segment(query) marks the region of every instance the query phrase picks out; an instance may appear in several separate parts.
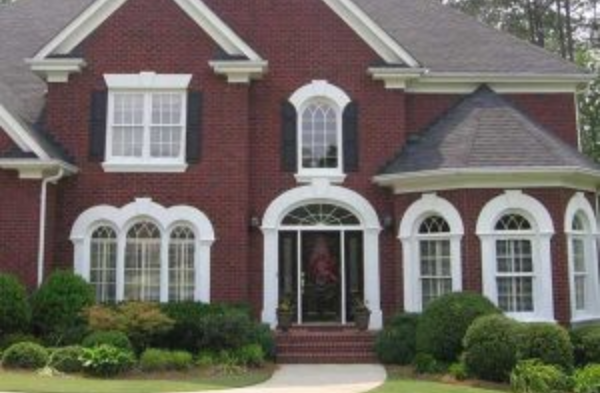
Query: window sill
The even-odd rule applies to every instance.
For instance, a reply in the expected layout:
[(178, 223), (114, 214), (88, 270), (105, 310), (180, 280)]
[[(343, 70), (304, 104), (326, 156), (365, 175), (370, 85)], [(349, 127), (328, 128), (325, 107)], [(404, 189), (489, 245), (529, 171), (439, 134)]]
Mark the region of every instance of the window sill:
[(577, 315), (572, 318), (571, 323), (574, 324), (585, 324), (587, 323), (596, 322), (600, 320), (600, 315), (587, 314), (583, 314), (581, 315)]
[(312, 172), (306, 173), (301, 172), (295, 175), (296, 181), (299, 183), (313, 183), (317, 181), (324, 180), (330, 183), (339, 184), (343, 183), (346, 179), (346, 175), (342, 173), (326, 173), (320, 172), (310, 173)]
[(110, 162), (104, 162), (102, 166), (105, 172), (110, 173), (183, 173), (188, 169), (188, 165), (184, 163), (132, 163)]
[(527, 323), (556, 323), (556, 319), (546, 317), (542, 315), (538, 315), (530, 313), (505, 313), (506, 316), (517, 321)]

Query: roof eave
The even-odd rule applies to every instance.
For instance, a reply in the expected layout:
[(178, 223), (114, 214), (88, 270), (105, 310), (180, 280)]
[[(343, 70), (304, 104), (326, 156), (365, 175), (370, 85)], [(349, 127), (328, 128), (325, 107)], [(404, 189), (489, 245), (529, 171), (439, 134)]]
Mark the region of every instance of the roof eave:
[(600, 170), (578, 167), (509, 167), (505, 168), (464, 168), (431, 170), (393, 174), (384, 174), (375, 176), (372, 181), (379, 186), (391, 188), (395, 194), (404, 194), (422, 192), (430, 192), (461, 189), (509, 189), (532, 188), (565, 188), (590, 191), (595, 191), (600, 188)]
[(62, 169), (66, 175), (74, 175), (80, 170), (75, 166), (64, 161), (55, 159), (49, 160), (42, 160), (34, 158), (20, 159), (16, 158), (0, 158), (0, 169), (18, 171), (20, 179), (29, 180), (37, 180), (46, 178), (54, 175), (58, 170)]

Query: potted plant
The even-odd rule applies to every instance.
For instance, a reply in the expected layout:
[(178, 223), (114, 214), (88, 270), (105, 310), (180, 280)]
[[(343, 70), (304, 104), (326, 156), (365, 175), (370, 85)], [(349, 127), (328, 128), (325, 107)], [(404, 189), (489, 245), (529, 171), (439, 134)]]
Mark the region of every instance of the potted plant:
[(360, 298), (355, 298), (354, 303), (354, 318), (356, 327), (360, 330), (364, 331), (368, 330), (369, 326), (370, 319), (371, 313), (370, 309), (366, 306), (365, 302)]
[(278, 326), (282, 331), (287, 332), (291, 326), (293, 322), (295, 316), (293, 304), (291, 298), (288, 296), (284, 296), (280, 302), (277, 310)]

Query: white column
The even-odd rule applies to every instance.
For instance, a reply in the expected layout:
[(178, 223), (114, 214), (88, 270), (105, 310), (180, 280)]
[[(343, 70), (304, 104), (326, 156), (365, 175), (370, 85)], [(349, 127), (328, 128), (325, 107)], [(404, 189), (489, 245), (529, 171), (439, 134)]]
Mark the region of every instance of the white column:
[(160, 276), (160, 302), (165, 303), (169, 301), (169, 251), (170, 235), (165, 231), (161, 231), (161, 246), (160, 253), (161, 257)]
[(413, 251), (414, 241), (410, 238), (403, 238), (401, 239), (403, 250), (403, 273), (404, 295), (404, 308), (405, 312), (421, 312), (421, 304), (419, 296), (418, 269), (416, 262), (417, 258), (413, 258), (413, 252), (416, 252), (417, 247), (415, 247), (415, 251)]
[[(71, 240), (74, 246), (74, 267), (75, 273), (79, 275), (89, 282), (90, 276), (90, 269), (89, 264), (90, 258), (89, 251), (85, 252), (90, 249), (88, 244), (86, 248), (86, 243), (87, 243), (83, 237), (79, 237), (77, 238), (72, 238)], [(86, 253), (88, 254), (86, 258)]]
[(205, 303), (210, 303), (211, 299), (211, 247), (214, 241), (210, 240), (200, 240), (198, 251), (195, 256), (195, 299)]
[(125, 275), (124, 271), (125, 267), (125, 253), (127, 236), (125, 231), (120, 231), (118, 235), (117, 254), (117, 271), (116, 284), (117, 288), (116, 301), (124, 301), (124, 293)]
[(365, 297), (365, 303), (371, 312), (371, 316), (369, 330), (378, 330), (382, 328), (383, 324), (383, 318), (381, 308), (381, 304), (380, 287), (381, 283), (380, 278), (380, 270), (379, 237), (380, 229), (370, 228), (366, 228), (364, 234), (365, 238), (364, 251)]
[(274, 228), (263, 228), (264, 244), (263, 252), (264, 254), (263, 292), (263, 299), (262, 322), (268, 324), (273, 328), (276, 328), (277, 322), (276, 310), (278, 305), (278, 241), (277, 230)]

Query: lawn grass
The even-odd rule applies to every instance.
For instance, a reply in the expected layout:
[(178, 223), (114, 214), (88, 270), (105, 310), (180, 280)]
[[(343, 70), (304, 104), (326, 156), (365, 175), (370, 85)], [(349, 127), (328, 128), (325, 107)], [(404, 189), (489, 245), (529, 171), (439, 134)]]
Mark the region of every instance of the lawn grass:
[(442, 378), (433, 376), (425, 378), (419, 379), (412, 372), (405, 368), (388, 368), (388, 379), (384, 385), (369, 393), (465, 393), (505, 393), (508, 387), (491, 384), (484, 386), (470, 386), (476, 383), (464, 382), (466, 383), (447, 382), (436, 380)]
[(243, 374), (228, 376), (211, 375), (207, 372), (195, 371), (187, 373), (159, 374), (149, 376), (131, 376), (126, 379), (105, 380), (86, 378), (78, 376), (58, 377), (45, 377), (32, 373), (0, 371), (0, 392), (53, 393), (150, 393), (187, 392), (236, 388), (252, 385), (265, 381), (272, 375), (273, 368), (269, 367), (262, 370), (253, 370)]

